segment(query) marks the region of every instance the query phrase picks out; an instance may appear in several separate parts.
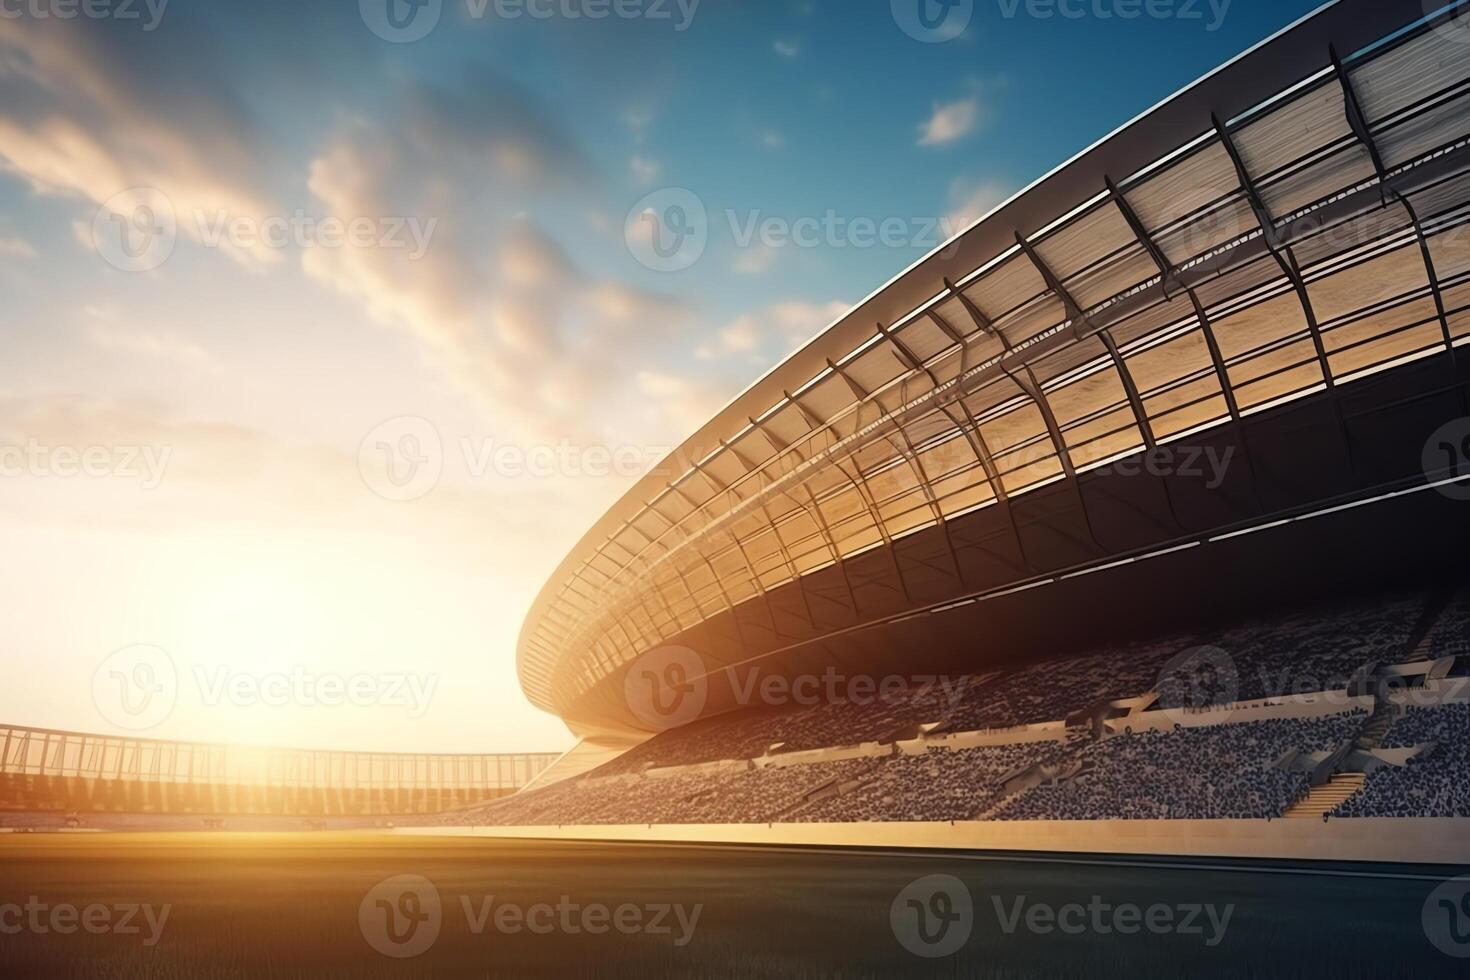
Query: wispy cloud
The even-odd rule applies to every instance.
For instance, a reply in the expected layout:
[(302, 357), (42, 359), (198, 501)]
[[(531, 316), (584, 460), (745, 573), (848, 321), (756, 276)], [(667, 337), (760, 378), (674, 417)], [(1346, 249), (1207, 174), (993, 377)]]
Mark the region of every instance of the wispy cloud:
[(779, 39), (774, 42), (773, 48), (776, 52), (783, 57), (790, 59), (796, 58), (800, 53), (801, 48), (799, 41), (792, 39)]
[(849, 304), (836, 300), (818, 304), (800, 300), (787, 300), (775, 303), (760, 311), (736, 317), (718, 330), (711, 339), (696, 349), (696, 357), (702, 360), (714, 360), (727, 357), (743, 357), (752, 361), (769, 362), (788, 354), (848, 310)]
[(918, 146), (941, 146), (955, 142), (972, 132), (980, 118), (980, 104), (978, 95), (946, 103), (936, 104), (930, 117), (919, 125)]
[(131, 354), (172, 361), (195, 370), (216, 369), (214, 359), (199, 345), (172, 334), (110, 322), (110, 314), (89, 307), (85, 312), (93, 319), (87, 326), (87, 336), (97, 346), (110, 352)]
[(652, 184), (658, 177), (661, 171), (661, 165), (656, 161), (636, 153), (630, 160), (630, 170), (635, 181), (645, 185)]
[(28, 241), (15, 237), (0, 238), (0, 255), (15, 258), (34, 258), (37, 254), (36, 250)]
[(1002, 181), (991, 179), (976, 181), (958, 179), (951, 184), (949, 192), (949, 209), (944, 218), (944, 229), (947, 235), (954, 235), (965, 230), (1008, 198), (1012, 192), (1010, 186)]

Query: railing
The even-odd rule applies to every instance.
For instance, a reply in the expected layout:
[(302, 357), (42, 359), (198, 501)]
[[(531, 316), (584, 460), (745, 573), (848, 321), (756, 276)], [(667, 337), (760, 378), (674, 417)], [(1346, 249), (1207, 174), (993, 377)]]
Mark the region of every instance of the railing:
[(0, 725), (0, 775), (28, 775), (175, 785), (252, 787), (283, 790), (402, 791), (437, 792), (476, 791), (510, 792), (526, 784), (557, 758), (556, 753), (469, 754), (384, 753), (253, 747), (87, 734)]

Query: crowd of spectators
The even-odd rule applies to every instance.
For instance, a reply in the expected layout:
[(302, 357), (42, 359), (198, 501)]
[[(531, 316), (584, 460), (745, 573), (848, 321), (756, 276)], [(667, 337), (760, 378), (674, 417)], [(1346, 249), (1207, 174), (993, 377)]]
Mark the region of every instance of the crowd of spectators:
[(688, 824), (759, 823), (772, 821), (799, 805), (810, 794), (863, 778), (874, 760), (859, 759), (808, 765), (735, 769), (716, 772), (696, 772), (669, 776), (577, 777), (543, 789), (532, 789), (505, 800), (452, 814), (449, 822), (471, 825), (498, 826), (629, 824)]
[(1382, 766), (1369, 773), (1361, 789), (1332, 812), (1333, 817), (1470, 817), (1470, 705), (1456, 704), (1425, 708), (1411, 707), (1389, 730), (1382, 747), (1409, 747), (1435, 743), (1433, 749), (1426, 755), (1410, 758), (1405, 766)]
[(1442, 612), (1429, 637), (1428, 656), (1432, 659), (1448, 656), (1470, 656), (1470, 590), (1463, 590), (1449, 602)]
[(1296, 693), (1341, 690), (1357, 670), (1370, 662), (1398, 663), (1410, 655), (1409, 638), (1423, 610), (1422, 596), (1386, 597), (1377, 601), (1341, 603), (1245, 624), (1225, 630), (1208, 642), (1228, 655), (1239, 685), (1234, 700), (1248, 701)]
[(1258, 819), (1279, 816), (1307, 789), (1307, 774), (1276, 769), (1274, 765), (1291, 750), (1330, 751), (1356, 735), (1366, 713), (1357, 711), (1322, 719), (1279, 719), (1117, 735), (1087, 745), (1078, 756), (1083, 772), (1070, 779), (1036, 787), (1000, 808), (994, 819), (1017, 820), (1174, 819)]
[(907, 678), (895, 676), (890, 678), (875, 678), (866, 686), (852, 685), (853, 678), (841, 677), (839, 684), (817, 684), (809, 691), (798, 691), (790, 697), (807, 702), (746, 707), (656, 735), (598, 770), (601, 775), (641, 772), (646, 769), (698, 764), (718, 760), (757, 758), (771, 752), (790, 752), (912, 737), (921, 725), (937, 723), (944, 718), (966, 689), (985, 678), (972, 676)]
[(1179, 636), (1151, 643), (1116, 647), (1091, 654), (1036, 663), (1011, 671), (987, 685), (967, 687), (957, 708), (948, 715), (944, 728), (953, 731), (1001, 729), (1042, 722), (1058, 721), (1098, 703), (1151, 692), (1161, 669), (1177, 651), (1190, 647), (1191, 637)]
[(803, 822), (933, 821), (971, 820), (991, 806), (1002, 792), (1006, 777), (1027, 766), (1055, 759), (1065, 751), (1062, 743), (1051, 741), (952, 750), (935, 748), (920, 755), (894, 755), (877, 760), (861, 785), (839, 795), (831, 796), (802, 808), (790, 819)]

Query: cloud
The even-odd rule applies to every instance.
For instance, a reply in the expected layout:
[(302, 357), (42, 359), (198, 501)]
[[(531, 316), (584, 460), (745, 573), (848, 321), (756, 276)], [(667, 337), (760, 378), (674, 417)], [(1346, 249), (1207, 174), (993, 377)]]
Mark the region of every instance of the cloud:
[(770, 363), (790, 353), (848, 311), (850, 305), (837, 299), (820, 304), (797, 300), (787, 300), (773, 304), (758, 312), (738, 316), (716, 331), (712, 339), (699, 346), (695, 352), (697, 358), (705, 361), (737, 357), (753, 362)]
[(102, 349), (114, 353), (129, 354), (172, 361), (195, 371), (213, 370), (218, 366), (208, 352), (198, 345), (172, 334), (113, 323), (110, 310), (87, 307), (83, 312), (93, 320), (86, 328), (87, 339)]
[[(0, 87), (7, 93), (0, 105), (0, 168), (16, 174), (38, 194), (80, 198), (95, 206), (132, 187), (151, 187), (163, 192), (180, 215), (227, 213), (259, 218), (273, 210), (258, 181), (264, 167), (253, 118), (228, 82), (208, 68), (215, 46), (207, 36), (192, 37), (189, 48), (200, 69), (180, 85), (178, 75), (158, 69), (147, 54), (147, 43), (113, 29), (114, 25), (84, 18), (62, 22), (54, 19), (0, 18)], [(232, 252), (241, 261), (270, 261), (278, 257), (264, 246)], [(180, 231), (197, 237), (197, 222), (180, 220)]]
[(568, 509), (590, 512), (587, 487), (560, 478), (536, 481), (533, 506), (514, 506), (514, 519), (508, 518), (511, 502), (525, 499), (524, 489), (465, 472), (449, 432), (445, 432), (444, 478), (432, 492), (408, 507), (389, 505), (366, 486), (356, 452), (331, 446), (288, 439), (246, 425), (192, 420), (152, 401), (110, 399), (69, 393), (46, 396), (0, 395), (0, 444), (28, 448), (43, 462), (57, 449), (106, 451), (115, 468), (108, 475), (74, 479), (23, 476), (0, 481), (0, 525), (140, 532), (155, 543), (169, 536), (237, 532), (283, 538), (302, 532), (314, 536), (333, 532), (363, 537), (408, 538), (448, 565), (495, 571), (496, 554), (537, 555)]
[(984, 180), (976, 182), (957, 180), (951, 184), (949, 195), (949, 211), (943, 219), (943, 228), (946, 235), (951, 236), (961, 233), (1008, 198), (1013, 193), (1009, 185), (997, 180)]
[(774, 264), (779, 254), (779, 250), (765, 243), (756, 242), (739, 250), (732, 265), (734, 271), (741, 274), (752, 275), (767, 272)]
[(416, 85), (403, 94), (398, 109), (373, 122), (358, 122), (337, 132), (311, 166), (309, 188), (321, 205), (333, 213), (414, 215), (440, 222), (428, 251), (415, 261), (401, 251), (377, 248), (310, 249), (302, 255), (306, 274), (357, 300), (380, 322), (409, 331), (438, 365), (489, 413), (532, 438), (590, 437), (627, 422), (618, 409), (635, 373), (689, 317), (682, 304), (628, 284), (584, 273), (547, 229), (524, 214), (542, 201), (571, 202), (590, 196), (597, 183), (579, 147), (549, 124), (533, 98), (504, 80), (484, 79), (451, 92)]
[(651, 370), (643, 370), (636, 373), (637, 392), (643, 397), (643, 416), (650, 421), (658, 418), (670, 420), (682, 436), (694, 432), (710, 419), (738, 389), (737, 385), (719, 386), (689, 377)]
[(938, 146), (950, 144), (969, 134), (974, 128), (980, 117), (980, 107), (978, 95), (967, 98), (936, 105), (930, 118), (919, 125), (920, 136), (918, 146)]
[(0, 256), (16, 258), (34, 258), (37, 254), (36, 250), (28, 241), (15, 237), (0, 238)]
[(796, 58), (800, 52), (800, 43), (795, 40), (785, 40), (779, 39), (774, 42), (773, 48), (776, 52), (783, 57), (790, 59)]
[(636, 182), (646, 185), (652, 184), (660, 174), (661, 168), (658, 162), (635, 153), (630, 162), (630, 169)]

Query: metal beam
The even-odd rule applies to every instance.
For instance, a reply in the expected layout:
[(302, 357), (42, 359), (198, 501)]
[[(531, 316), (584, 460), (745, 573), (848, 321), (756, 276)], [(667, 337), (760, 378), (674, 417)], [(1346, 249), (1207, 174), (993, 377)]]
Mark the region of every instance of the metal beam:
[(906, 464), (911, 466), (920, 483), (921, 490), (924, 495), (942, 535), (953, 564), (956, 581), (963, 587), (965, 583), (961, 564), (949, 530), (945, 515), (934, 492), (932, 482), (910, 438), (902, 426), (894, 426), (901, 440), (902, 447), (889, 436), (889, 442), (906, 457)]
[(833, 465), (848, 478), (863, 500), (885, 545), (884, 550), (888, 555), (897, 580), (900, 592), (907, 601), (913, 601), (900, 567), (898, 563), (893, 539), (880, 512), (860, 467), (854, 459), (851, 474), (841, 462), (834, 461)]
[(1285, 247), (1275, 223), (1227, 127), (1216, 114), (1211, 116), (1212, 124), (1235, 169), (1237, 177), (1255, 217), (1263, 231), (1268, 246), (1274, 254)]
[(1150, 256), (1161, 274), (1161, 287), (1166, 300), (1171, 300), (1175, 292), (1184, 290), (1167, 258), (1161, 248), (1147, 231), (1145, 226), (1123, 193), (1119, 190), (1110, 177), (1105, 175), (1104, 180), (1112, 201), (1119, 210), (1140, 244)]
[(1212, 116), (1212, 123), (1235, 168), (1238, 178), (1265, 235), (1265, 241), (1271, 253), (1298, 296), (1342, 438), (1350, 469), (1356, 477), (1357, 464), (1350, 433), (1327, 355), (1320, 328), (1306, 285), (1290, 246), (1283, 243), (1274, 221), (1226, 125), (1216, 116)]
[[(957, 298), (979, 330), (993, 335), (1000, 339), (1006, 351), (1010, 351), (1013, 347), (1005, 334), (997, 328), (985, 313), (949, 279), (942, 279), (945, 288)], [(937, 311), (934, 316), (938, 319)]]
[(844, 381), (859, 403), (865, 403), (871, 395), (861, 386), (841, 367), (829, 358), (826, 362), (828, 368)]
[[(820, 505), (807, 482), (798, 482), (798, 486), (804, 491), (811, 505), (808, 511), (826, 539), (834, 564), (838, 569), (849, 597), (855, 620), (859, 614), (857, 599), (847, 572), (845, 559), (825, 518), (821, 511)], [(799, 506), (806, 507), (796, 500)]]
[[(1012, 532), (1023, 569), (1032, 572), (1037, 571), (1027, 556), (1025, 546), (1006, 491), (978, 426), (965, 410), (963, 419), (956, 418), (950, 411), (951, 405), (944, 405), (941, 410), (955, 425), (975, 454), (990, 486), (996, 503)], [(963, 401), (958, 406), (963, 409)]]
[[(1077, 475), (1052, 408), (1029, 365), (1021, 364), (1028, 380), (1024, 380), (1007, 366), (1004, 355), (995, 362), (999, 368), (1037, 407), (1047, 428), (1067, 483), (1071, 488), (1092, 543), (1101, 553), (1106, 551), (1097, 537), (1082, 495)], [(978, 327), (985, 328), (1001, 339), (1008, 354), (1014, 350), (1002, 331), (997, 330), (969, 298), (954, 288), (953, 284), (945, 280), (946, 287), (957, 296), (969, 315), (975, 319)]]
[(1105, 329), (1098, 333), (1104, 344), (1123, 385), (1126, 397), (1133, 411), (1138, 429), (1147, 449), (1152, 450), (1157, 445), (1150, 421), (1145, 412), (1138, 390), (1129, 370), (1110, 332)]
[(902, 340), (897, 334), (885, 327), (882, 323), (877, 323), (877, 329), (896, 349), (901, 359), (911, 371), (922, 372), (928, 377), (934, 388), (939, 388), (941, 383), (934, 373), (924, 365), (914, 353)]
[(1079, 323), (1091, 332), (1096, 329), (1081, 307), (1044, 260), (1039, 255), (1032, 246), (1020, 233), (1016, 231), (1015, 238), (1017, 243), (1028, 258), (1041, 275), (1049, 290), (1062, 301), (1068, 319), (1075, 329)]
[[(1398, 202), (1409, 216), (1421, 253), (1446, 347), (1450, 353), (1453, 375), (1457, 380), (1459, 376), (1458, 362), (1459, 352), (1454, 344), (1445, 305), (1431, 250), (1417, 211), (1406, 197), (1402, 196), (1389, 183), (1387, 169), (1376, 142), (1373, 137), (1350, 77), (1344, 68), (1333, 45), (1329, 45), (1329, 55), (1342, 88), (1346, 115), (1350, 128), (1369, 153), (1379, 180), (1380, 195), (1385, 207), (1391, 202)], [(1470, 401), (1463, 386), (1456, 384), (1462, 412), (1470, 412)]]
[(1452, 373), (1462, 412), (1470, 415), (1470, 398), (1464, 385), (1460, 383), (1459, 358), (1459, 349), (1454, 343), (1453, 335), (1449, 324), (1444, 300), (1432, 253), (1416, 210), (1407, 198), (1401, 197), (1390, 188), (1394, 199), (1403, 206), (1413, 225), (1431, 290), (1445, 345), (1450, 355)]
[(1386, 207), (1388, 200), (1387, 169), (1361, 107), (1357, 94), (1333, 44), (1328, 44), (1329, 57), (1342, 89), (1346, 117), (1350, 128), (1355, 136), (1367, 149), (1380, 183), (1380, 193)]

